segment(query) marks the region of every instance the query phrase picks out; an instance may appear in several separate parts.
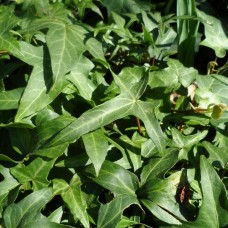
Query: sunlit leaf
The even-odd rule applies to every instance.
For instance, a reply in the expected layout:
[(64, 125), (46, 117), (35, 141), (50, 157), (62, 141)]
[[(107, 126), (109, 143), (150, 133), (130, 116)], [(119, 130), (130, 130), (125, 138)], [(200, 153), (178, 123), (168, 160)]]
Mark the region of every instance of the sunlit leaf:
[(217, 57), (222, 58), (226, 55), (226, 51), (228, 48), (228, 38), (226, 33), (223, 28), (223, 26), (220, 20), (217, 18), (213, 16), (211, 16), (203, 12), (204, 11), (197, 10), (197, 15), (206, 21), (204, 23), (205, 33), (206, 38), (201, 42), (201, 45), (203, 45), (213, 49), (214, 50)]

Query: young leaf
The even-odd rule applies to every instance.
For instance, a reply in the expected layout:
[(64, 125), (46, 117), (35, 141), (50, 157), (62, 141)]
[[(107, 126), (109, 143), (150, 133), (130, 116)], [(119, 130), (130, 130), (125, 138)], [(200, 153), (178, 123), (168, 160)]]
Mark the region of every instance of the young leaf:
[(226, 95), (226, 94), (228, 90), (228, 82), (227, 78), (221, 75), (208, 75), (208, 77), (201, 76), (197, 76), (196, 80), (199, 88), (196, 91), (196, 98), (197, 102), (199, 99), (199, 107), (203, 108), (207, 108), (209, 105), (214, 104), (218, 104), (222, 103), (224, 104), (228, 104), (228, 99)]
[(170, 146), (172, 147), (179, 148), (180, 150), (179, 160), (180, 159), (188, 159), (187, 154), (192, 148), (195, 145), (201, 140), (204, 139), (208, 132), (207, 131), (203, 131), (199, 133), (197, 133), (193, 135), (188, 135), (186, 136), (184, 135), (179, 131), (175, 128), (172, 128), (171, 130), (173, 138), (173, 141), (171, 141)]
[(177, 60), (173, 59), (169, 59), (167, 65), (168, 63), (168, 67), (164, 69), (156, 71), (152, 71), (150, 74), (150, 79), (148, 83), (148, 85), (152, 87), (152, 88), (157, 87), (179, 88), (179, 81), (184, 87), (188, 87), (195, 79), (198, 73), (195, 69), (191, 67), (189, 68), (184, 67), (182, 63), (181, 63)]

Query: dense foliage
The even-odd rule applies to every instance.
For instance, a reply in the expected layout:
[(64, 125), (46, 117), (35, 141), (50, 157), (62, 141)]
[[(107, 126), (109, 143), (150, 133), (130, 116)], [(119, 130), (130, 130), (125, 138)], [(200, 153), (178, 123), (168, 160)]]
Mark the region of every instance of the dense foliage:
[(228, 47), (228, 34), (227, 1), (206, 1), (184, 0), (145, 1), (129, 0), (42, 0), (36, 1), (26, 0), (2, 1), (0, 8), (0, 169), (1, 176), (0, 189), (0, 216), (2, 226), (8, 228), (31, 228), (97, 227), (101, 228), (148, 227), (227, 227), (228, 223), (227, 176), (228, 160), (228, 65), (226, 51)]

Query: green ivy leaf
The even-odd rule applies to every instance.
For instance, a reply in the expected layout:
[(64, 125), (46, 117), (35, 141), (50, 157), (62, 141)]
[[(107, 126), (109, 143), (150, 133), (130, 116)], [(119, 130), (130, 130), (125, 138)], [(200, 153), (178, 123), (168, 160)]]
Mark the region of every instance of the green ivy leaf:
[(52, 71), (49, 64), (51, 60), (47, 57), (46, 61), (43, 64), (43, 59), (48, 53), (47, 48), (39, 47), (35, 47), (31, 45), (24, 42), (21, 42), (20, 44), (22, 52), (24, 56), (23, 56), (22, 60), (29, 64), (34, 66), (33, 70), (31, 74), (27, 85), (25, 89), (19, 104), (18, 110), (14, 121), (18, 122), (22, 119), (40, 110), (45, 107), (50, 103), (51, 103), (67, 84), (66, 81), (60, 81), (53, 86), (53, 78)]
[(0, 110), (6, 110), (17, 109), (18, 107), (19, 101), (21, 97), (24, 90), (24, 88), (17, 88), (12, 90), (0, 92)]
[[(178, 190), (177, 186), (178, 186), (181, 180), (181, 172), (176, 172), (165, 179), (157, 180), (155, 181), (153, 178), (149, 180), (141, 187), (139, 191), (138, 196), (142, 202), (151, 212), (153, 214), (163, 221), (172, 224), (180, 224), (180, 221), (186, 221), (186, 219), (182, 213), (181, 212), (181, 208), (178, 203), (177, 194)], [(170, 215), (166, 218), (167, 211)], [(159, 209), (160, 213), (157, 213)], [(187, 208), (184, 209), (187, 210)]]
[(188, 87), (195, 79), (198, 74), (196, 70), (194, 68), (190, 67), (191, 68), (184, 67), (182, 63), (181, 63), (177, 60), (173, 59), (169, 59), (167, 63), (168, 67), (164, 69), (150, 72), (150, 79), (148, 85), (152, 87), (152, 88), (157, 87), (158, 87), (178, 88), (180, 82), (184, 87)]
[(4, 179), (0, 182), (0, 215), (2, 212), (4, 207), (9, 204), (9, 201), (8, 196), (11, 190), (12, 190), (19, 185), (19, 184), (15, 178), (10, 174), (9, 169), (4, 167), (5, 166), (0, 165), (0, 172)]
[(121, 196), (116, 198), (109, 203), (105, 204), (106, 205), (101, 205), (99, 210), (98, 215), (97, 227), (106, 228), (112, 227), (116, 227), (117, 223), (120, 221), (123, 210), (133, 204), (139, 205), (138, 199), (136, 197), (127, 195), (123, 195)]
[(169, 212), (165, 210), (161, 207), (155, 203), (151, 200), (148, 200), (145, 199), (141, 200), (142, 204), (154, 215), (161, 220), (164, 221), (169, 224), (176, 225), (181, 225), (182, 223)]
[[(45, 147), (55, 146), (62, 143), (74, 141), (83, 135), (100, 127), (109, 124), (115, 120), (132, 114), (139, 117), (144, 123), (147, 129), (149, 135), (156, 145), (161, 152), (166, 144), (165, 137), (153, 112), (153, 105), (150, 103), (146, 103), (136, 100), (141, 96), (145, 90), (147, 84), (148, 76), (144, 71), (145, 76), (141, 78), (137, 84), (136, 82), (129, 86), (126, 84), (130, 82), (126, 80), (121, 78), (126, 74), (121, 74), (120, 77), (114, 76), (117, 83), (121, 90), (122, 94), (114, 98), (113, 99), (95, 107), (84, 113), (76, 120), (60, 132), (62, 133), (56, 136), (49, 143), (42, 145)], [(131, 81), (139, 80), (140, 75), (135, 74), (140, 69), (136, 67), (136, 69), (128, 70), (123, 72), (131, 72)], [(142, 75), (142, 68), (140, 71)]]
[(156, 180), (158, 178), (163, 178), (163, 177), (168, 170), (170, 169), (177, 163), (178, 159), (179, 151), (175, 150), (172, 150), (168, 151), (166, 155), (161, 158), (153, 158), (149, 160), (147, 164), (145, 164), (142, 170), (140, 177), (141, 181), (141, 185), (142, 185), (147, 182), (145, 181), (150, 181), (154, 179)]
[(91, 38), (89, 39), (88, 39), (85, 45), (86, 48), (89, 52), (95, 59), (101, 63), (107, 68), (109, 68), (109, 65), (104, 56), (103, 48), (101, 43), (97, 40), (95, 38)]
[[(89, 74), (92, 69), (94, 66), (94, 64), (88, 59), (82, 55), (78, 55), (80, 56), (75, 57), (71, 72), (66, 76), (68, 80), (72, 82), (77, 88), (79, 92), (79, 95), (83, 97), (86, 100), (91, 101), (92, 99), (92, 95), (95, 89), (96, 89), (96, 85), (89, 79)], [(80, 71), (78, 70), (79, 68), (80, 70)]]
[(19, 202), (16, 204), (12, 204), (5, 209), (3, 217), (5, 227), (9, 228), (22, 227), (29, 227), (27, 224), (34, 222), (34, 223), (38, 220), (40, 220), (45, 219), (43, 215), (39, 211), (46, 205), (49, 200), (51, 200), (52, 194), (52, 193), (51, 189), (44, 188), (42, 189), (34, 192), (30, 194), (24, 198)]
[(61, 192), (61, 195), (63, 200), (66, 204), (73, 216), (76, 222), (79, 219), (81, 223), (82, 223), (84, 227), (88, 228), (90, 227), (88, 215), (86, 211), (86, 207), (85, 200), (83, 197), (81, 190), (81, 183), (79, 177), (76, 175), (74, 175), (69, 184), (62, 180), (61, 181), (61, 189), (63, 189), (65, 190)]
[(95, 182), (114, 193), (120, 195), (129, 194), (127, 195), (135, 196), (135, 192), (138, 188), (139, 186), (139, 182), (137, 176), (120, 166), (111, 162), (107, 161), (105, 161), (102, 166), (98, 177), (93, 179)]
[(82, 137), (85, 147), (87, 153), (90, 159), (94, 166), (96, 173), (97, 177), (98, 175), (103, 162), (105, 161), (105, 158), (109, 149), (109, 145), (105, 135), (103, 131), (101, 130), (97, 130), (95, 131), (87, 134)]
[(201, 156), (200, 160), (201, 174), (201, 184), (203, 196), (203, 200), (202, 205), (200, 208), (199, 213), (196, 220), (187, 224), (184, 224), (183, 227), (223, 227), (227, 226), (228, 222), (227, 209), (228, 211), (228, 202), (226, 190), (224, 185), (222, 181), (214, 169), (209, 163), (205, 157)]
[(179, 159), (188, 159), (188, 153), (193, 147), (195, 145), (203, 139), (204, 139), (208, 132), (206, 130), (192, 135), (184, 135), (179, 131), (175, 128), (172, 128), (171, 131), (173, 137), (173, 141), (170, 142), (170, 146), (172, 147), (179, 148), (180, 150)]
[(14, 38), (10, 32), (11, 29), (16, 25), (18, 21), (17, 17), (13, 14), (14, 11), (12, 7), (2, 6), (0, 8), (0, 27), (3, 28), (0, 33), (0, 50), (8, 51), (14, 55), (20, 55), (21, 53), (20, 47), (18, 41)]
[(217, 147), (210, 143), (206, 141), (205, 140), (202, 144), (205, 148), (208, 151), (209, 155), (208, 161), (213, 165), (219, 168), (225, 168), (228, 164), (228, 158), (227, 149), (224, 147)]
[(23, 167), (24, 166), (19, 165), (10, 169), (10, 171), (14, 177), (18, 179), (21, 184), (23, 184), (31, 181), (33, 185), (33, 189), (36, 190), (42, 189), (43, 188), (48, 187), (49, 183), (49, 180), (48, 182), (47, 177), (50, 171), (54, 164), (55, 160), (55, 159), (50, 160), (46, 160), (41, 158), (37, 158), (28, 165)]
[(205, 22), (203, 22), (205, 30), (205, 34), (206, 38), (201, 42), (201, 45), (211, 48), (214, 50), (217, 57), (222, 58), (226, 55), (226, 50), (228, 50), (228, 38), (223, 28), (223, 26), (220, 20), (215, 17), (209, 15), (199, 10), (197, 10), (197, 15), (202, 18)]

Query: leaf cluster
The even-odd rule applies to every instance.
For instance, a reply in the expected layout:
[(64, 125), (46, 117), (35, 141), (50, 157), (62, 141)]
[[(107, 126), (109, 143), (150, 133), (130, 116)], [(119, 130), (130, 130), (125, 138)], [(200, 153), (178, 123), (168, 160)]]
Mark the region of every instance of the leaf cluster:
[[(58, 0), (46, 1), (15, 0), (3, 2), (0, 6), (0, 98), (0, 219), (2, 226), (7, 228), (26, 227), (45, 227), (49, 228), (80, 227), (118, 228), (129, 227), (226, 227), (228, 223), (227, 175), (228, 163), (228, 99), (226, 95), (228, 91), (227, 65), (228, 31), (226, 20), (215, 15), (210, 3), (183, 0), (171, 1), (103, 0)], [(211, 53), (209, 61), (205, 64), (195, 61), (207, 53)]]

